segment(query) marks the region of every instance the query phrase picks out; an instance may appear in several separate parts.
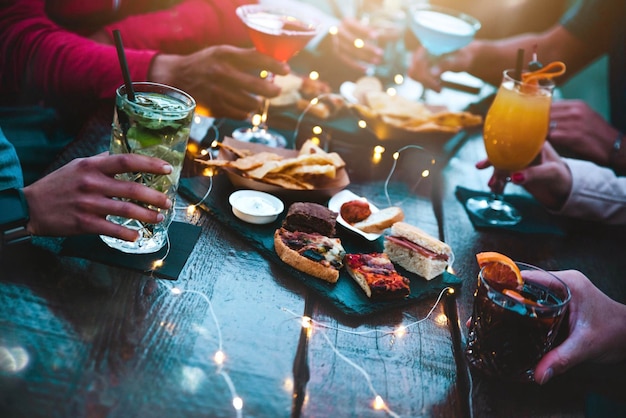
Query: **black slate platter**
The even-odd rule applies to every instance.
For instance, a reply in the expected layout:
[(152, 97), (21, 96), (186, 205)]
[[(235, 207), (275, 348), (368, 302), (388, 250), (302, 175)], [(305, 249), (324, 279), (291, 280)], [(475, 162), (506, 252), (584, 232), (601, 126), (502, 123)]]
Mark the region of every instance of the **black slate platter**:
[[(295, 280), (299, 280), (321, 297), (347, 315), (354, 316), (365, 316), (391, 309), (407, 306), (425, 298), (437, 295), (447, 287), (457, 287), (461, 285), (461, 279), (447, 272), (429, 281), (398, 268), (399, 272), (411, 280), (411, 292), (407, 299), (392, 301), (371, 301), (343, 268), (340, 274), (338, 282), (331, 284), (301, 272), (282, 262), (275, 252), (273, 241), (274, 231), (279, 228), (286, 212), (280, 215), (275, 222), (264, 225), (256, 225), (243, 222), (233, 215), (232, 210), (227, 198), (235, 189), (224, 174), (214, 176), (212, 190), (201, 206), (219, 220), (248, 241), (264, 256), (289, 272)], [(346, 251), (350, 253), (361, 253), (383, 251), (383, 238), (370, 242), (338, 226), (338, 234)], [(200, 201), (208, 189), (210, 179), (203, 177), (181, 178), (179, 192), (193, 203)], [(286, 209), (292, 202), (284, 201)]]

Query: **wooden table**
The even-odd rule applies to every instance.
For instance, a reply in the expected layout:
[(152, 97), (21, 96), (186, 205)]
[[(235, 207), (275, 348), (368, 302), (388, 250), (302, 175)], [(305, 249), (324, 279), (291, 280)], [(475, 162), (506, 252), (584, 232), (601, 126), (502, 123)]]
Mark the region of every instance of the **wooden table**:
[[(300, 281), (294, 279), (280, 263), (273, 262), (217, 218), (201, 210), (189, 215), (180, 210), (177, 219), (201, 226), (201, 235), (177, 281), (169, 281), (117, 267), (58, 255), (61, 240), (37, 238), (33, 245), (3, 254), (0, 266), (0, 417), (344, 417), (583, 417), (624, 395), (624, 367), (581, 366), (543, 386), (493, 382), (471, 374), (462, 356), (478, 266), (473, 255), (479, 251), (496, 250), (548, 269), (581, 269), (603, 290), (620, 302), (626, 302), (626, 260), (620, 231), (598, 225), (568, 222), (566, 236), (550, 236), (475, 229), (454, 194), (456, 185), (485, 190), (488, 173), (475, 170), (474, 163), (485, 155), (479, 133), (465, 136), (416, 194), (418, 203), (404, 209), (412, 222), (447, 241), (455, 251), (454, 273), (464, 281), (454, 294), (430, 297), (411, 305), (366, 317), (346, 316)], [(349, 189), (365, 194), (378, 192), (386, 170), (374, 170), (365, 158)], [(388, 411), (373, 409), (376, 395), (383, 399)], [(314, 321), (310, 331), (300, 325), (303, 314)], [(404, 337), (392, 334), (400, 324), (408, 327)], [(221, 366), (214, 358), (219, 350), (226, 356)], [(244, 406), (236, 411), (233, 399)], [(67, 157), (79, 155), (75, 148)]]

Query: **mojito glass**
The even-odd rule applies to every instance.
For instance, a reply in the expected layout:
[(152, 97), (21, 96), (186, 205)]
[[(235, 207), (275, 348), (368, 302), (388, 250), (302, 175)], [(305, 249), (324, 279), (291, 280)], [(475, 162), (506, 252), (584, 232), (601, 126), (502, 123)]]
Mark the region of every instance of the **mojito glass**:
[[(140, 172), (117, 174), (116, 179), (137, 182), (164, 193), (174, 202), (184, 159), (195, 107), (195, 100), (185, 92), (169, 86), (147, 82), (135, 82), (133, 85), (135, 101), (128, 100), (126, 85), (117, 88), (110, 147), (110, 154), (133, 153), (156, 157), (168, 162), (174, 168), (170, 175), (158, 175)], [(163, 213), (165, 219), (157, 224), (146, 224), (134, 219), (108, 215), (108, 220), (139, 231), (139, 238), (132, 242), (101, 235), (102, 240), (111, 247), (127, 253), (139, 254), (156, 252), (163, 247), (167, 240), (167, 231), (173, 217), (173, 207), (168, 210), (160, 209), (145, 205)]]

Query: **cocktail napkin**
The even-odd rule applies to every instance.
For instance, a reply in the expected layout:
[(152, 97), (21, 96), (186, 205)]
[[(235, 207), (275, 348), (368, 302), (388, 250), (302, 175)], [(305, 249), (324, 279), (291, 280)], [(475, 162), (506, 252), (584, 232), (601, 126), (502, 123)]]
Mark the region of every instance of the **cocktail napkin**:
[[(537, 234), (542, 234), (565, 235), (565, 231), (561, 225), (559, 217), (551, 214), (544, 209), (536, 200), (528, 196), (510, 194), (512, 195), (505, 195), (505, 200), (515, 206), (522, 216), (522, 220), (518, 224), (510, 226), (496, 226), (488, 223), (477, 217), (466, 209), (466, 211), (472, 223), (476, 229), (499, 229), (522, 233)], [(471, 190), (457, 185), (455, 194), (460, 203), (465, 207), (465, 203), (469, 198), (477, 196), (489, 196), (489, 192)]]
[[(157, 252), (149, 254), (129, 254), (110, 248), (96, 235), (86, 235), (69, 237), (62, 243), (61, 255), (82, 258), (113, 266), (122, 267), (145, 273), (149, 273), (157, 277), (176, 281), (199, 237), (201, 228), (195, 225), (179, 222), (173, 222), (170, 226), (169, 230), (170, 248), (167, 254), (167, 245)], [(153, 270), (154, 262), (166, 256), (162, 266)]]

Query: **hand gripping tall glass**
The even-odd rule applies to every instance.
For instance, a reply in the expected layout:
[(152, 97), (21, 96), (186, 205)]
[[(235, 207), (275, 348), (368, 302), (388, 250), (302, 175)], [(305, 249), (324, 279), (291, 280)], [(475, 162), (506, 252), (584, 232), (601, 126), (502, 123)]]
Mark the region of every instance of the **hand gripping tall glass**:
[(517, 71), (511, 69), (503, 71), (503, 79), (485, 119), (483, 137), (488, 158), (495, 170), (494, 179), (491, 183), (491, 195), (467, 199), (466, 206), (471, 213), (491, 225), (499, 226), (516, 225), (521, 221), (522, 217), (517, 209), (503, 200), (504, 189), (509, 179), (509, 175), (528, 166), (540, 153), (549, 130), (550, 108), (554, 84), (551, 78), (564, 72), (565, 65), (557, 61), (536, 72), (517, 75)]
[[(185, 92), (169, 86), (148, 82), (132, 82), (134, 99), (129, 98), (126, 85), (117, 88), (110, 147), (110, 154), (135, 153), (159, 158), (169, 163), (174, 168), (169, 175), (158, 175), (140, 172), (119, 174), (115, 177), (120, 180), (137, 182), (164, 193), (174, 202), (184, 159), (196, 103), (193, 98)], [(167, 232), (173, 217), (173, 207), (167, 210), (159, 209), (166, 219), (157, 224), (147, 224), (134, 219), (108, 215), (107, 220), (138, 231), (140, 236), (136, 241), (132, 242), (101, 235), (102, 240), (111, 247), (127, 253), (139, 254), (156, 252), (164, 246), (167, 240)]]
[[(304, 48), (309, 41), (317, 34), (320, 26), (316, 21), (295, 10), (291, 10), (281, 6), (274, 6), (254, 4), (239, 6), (236, 10), (237, 15), (247, 27), (250, 38), (258, 51), (279, 61), (286, 62)], [(287, 143), (283, 136), (268, 129), (267, 118), (269, 107), (269, 99), (264, 97), (260, 123), (249, 128), (241, 128), (233, 132), (233, 137), (239, 141), (254, 142), (276, 147), (284, 147)], [(273, 81), (273, 74), (269, 73), (265, 79)]]

